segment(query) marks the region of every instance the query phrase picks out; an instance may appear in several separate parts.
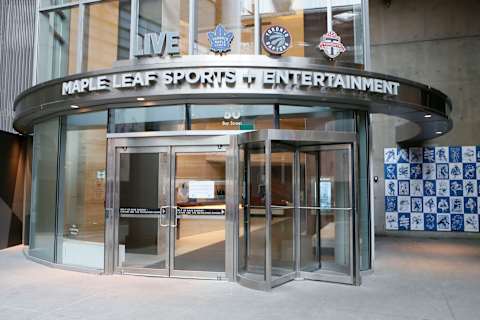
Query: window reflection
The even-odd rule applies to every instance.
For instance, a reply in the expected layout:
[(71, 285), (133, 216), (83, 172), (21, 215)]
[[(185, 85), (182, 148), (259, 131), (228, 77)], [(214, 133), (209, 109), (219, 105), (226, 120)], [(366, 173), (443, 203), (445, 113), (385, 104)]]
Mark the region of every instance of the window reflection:
[(173, 32), (180, 32), (180, 51), (182, 55), (188, 54), (188, 37), (189, 15), (189, 0), (139, 0), (138, 31), (138, 35), (141, 37), (148, 33)]
[(60, 77), (76, 73), (77, 69), (76, 58), (77, 60), (77, 49), (78, 23), (79, 16), (77, 7), (74, 8), (56, 11), (42, 12), (39, 16), (39, 31), (38, 54), (37, 75), (37, 82), (41, 82)]
[(107, 111), (68, 116), (66, 122), (64, 159), (63, 202), (63, 208), (59, 208), (59, 221), (63, 221), (59, 231), (60, 235), (57, 239), (57, 263), (82, 266), (99, 269), (103, 269), (104, 245), (104, 212), (106, 169), (106, 133)]
[(85, 37), (86, 49), (83, 58), (83, 64), (87, 71), (95, 70), (105, 68), (111, 68), (116, 60), (125, 59), (129, 59), (130, 27), (130, 0), (109, 0), (86, 6), (85, 29)]
[(227, 31), (234, 33), (234, 39), (232, 42), (231, 53), (240, 54), (254, 54), (254, 18), (254, 8), (253, 1), (249, 0), (218, 0), (214, 1), (210, 0), (199, 0), (197, 6), (198, 13), (197, 17), (198, 21), (197, 27), (196, 48), (196, 53), (201, 54), (206, 54), (210, 52), (210, 44), (208, 40), (208, 32), (214, 31), (215, 27), (219, 24), (223, 25)]
[[(260, 10), (262, 25), (262, 33), (271, 26), (275, 25), (279, 25), (287, 28), (291, 35), (293, 43), (284, 56), (295, 56), (316, 58), (324, 60), (327, 59), (318, 48), (321, 36), (327, 32), (327, 1), (299, 0), (266, 0), (260, 2)], [(332, 23), (333, 29), (340, 37), (347, 51), (338, 57), (336, 61), (342, 61), (359, 63), (363, 63), (363, 31), (361, 17), (361, 0), (332, 0)], [(266, 51), (262, 49), (262, 54), (267, 54)]]
[(308, 130), (335, 131), (353, 132), (355, 129), (353, 112), (348, 110), (340, 110), (327, 107), (293, 106), (280, 105), (280, 129)]
[(109, 132), (115, 133), (128, 132), (155, 131), (160, 131), (167, 130), (172, 131), (181, 130), (185, 130), (185, 105), (179, 105), (177, 106), (165, 106), (155, 107), (133, 108), (112, 109), (110, 113)]
[(273, 128), (273, 105), (190, 105), (191, 129), (194, 130), (255, 130)]

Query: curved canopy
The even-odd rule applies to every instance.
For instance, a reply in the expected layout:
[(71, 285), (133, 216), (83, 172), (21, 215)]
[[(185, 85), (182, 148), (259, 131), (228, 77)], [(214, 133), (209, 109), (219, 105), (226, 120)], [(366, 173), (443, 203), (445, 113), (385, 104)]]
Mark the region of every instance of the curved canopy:
[(398, 127), (397, 138), (401, 141), (408, 141), (428, 139), (447, 132), (452, 128), (452, 122), (450, 118), (451, 104), (447, 96), (431, 87), (396, 77), (344, 67), (321, 65), (309, 58), (277, 58), (257, 55), (199, 56), (178, 57), (167, 59), (151, 58), (118, 62), (114, 68), (79, 74), (53, 80), (34, 86), (18, 96), (15, 102), (15, 115), (14, 126), (17, 131), (24, 133), (32, 131), (33, 125), (51, 117), (66, 114), (100, 110), (108, 108), (193, 103), (223, 104), (228, 103), (255, 104), (275, 103), (314, 106), (322, 105), (353, 110), (361, 110), (398, 116), (411, 121), (411, 125)]

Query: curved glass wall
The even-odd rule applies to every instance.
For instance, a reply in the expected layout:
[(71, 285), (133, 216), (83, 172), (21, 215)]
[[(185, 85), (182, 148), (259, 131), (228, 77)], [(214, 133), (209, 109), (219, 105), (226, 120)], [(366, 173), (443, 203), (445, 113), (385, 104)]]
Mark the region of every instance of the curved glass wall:
[(62, 158), (63, 164), (60, 174), (60, 189), (57, 241), (57, 263), (87, 267), (98, 269), (103, 269), (104, 257), (104, 231), (105, 227), (104, 208), (106, 172), (106, 133), (107, 111), (67, 116), (64, 123), (62, 135)]
[[(368, 146), (367, 133), (368, 125), (365, 113), (319, 106), (263, 105), (179, 105), (126, 108), (112, 108), (108, 111), (85, 113), (56, 118), (34, 126), (34, 147), (30, 252), (32, 256), (56, 263), (98, 269), (103, 269), (104, 258), (106, 153), (107, 149), (107, 128), (110, 133), (189, 130), (248, 131), (273, 128), (282, 129), (348, 132), (357, 132), (359, 137), (360, 174), (360, 192), (368, 195)], [(261, 278), (265, 277), (265, 236), (265, 173), (264, 144), (248, 145), (248, 151), (241, 151), (240, 165), (247, 160), (251, 165), (246, 178), (247, 183), (242, 190), (244, 194), (240, 209), (239, 252), (239, 273)], [(272, 235), (282, 246), (272, 248), (273, 277), (280, 277), (292, 271), (292, 235), (283, 230), (289, 230), (293, 222), (291, 187), (293, 154), (287, 145), (274, 144), (270, 156), (272, 161), (271, 170), (275, 179), (274, 184), (284, 193), (272, 194), (272, 220), (276, 228), (272, 229)], [(370, 241), (368, 197), (360, 197), (361, 269), (370, 268), (369, 245)], [(245, 232), (244, 227), (249, 227), (248, 233), (252, 238), (252, 247), (248, 249), (241, 246)], [(245, 215), (248, 209), (248, 222)]]
[[(290, 48), (282, 56), (290, 56), (315, 58), (318, 63), (329, 63), (329, 59), (319, 48), (321, 37), (328, 31), (335, 31), (340, 37), (346, 51), (334, 60), (343, 62), (364, 64), (364, 28), (361, 0), (260, 0), (167, 0), (80, 0), (76, 1), (60, 0), (42, 0), (40, 4), (36, 75), (36, 81), (41, 82), (72, 74), (112, 67), (117, 60), (134, 59), (136, 48), (143, 48), (147, 33), (178, 32), (180, 55), (197, 54), (219, 54), (211, 51), (209, 33), (214, 34), (218, 25), (222, 25), (227, 33), (219, 35), (224, 37), (231, 32), (230, 50), (221, 54), (268, 54), (261, 46), (262, 33), (270, 26), (279, 25), (289, 30), (292, 39)], [(259, 8), (254, 7), (259, 2)]]
[(29, 254), (33, 256), (48, 261), (53, 262), (55, 257), (55, 220), (56, 214), (57, 180), (58, 157), (59, 143), (59, 120), (57, 118), (35, 125), (34, 130), (33, 153), (32, 196), (30, 226)]

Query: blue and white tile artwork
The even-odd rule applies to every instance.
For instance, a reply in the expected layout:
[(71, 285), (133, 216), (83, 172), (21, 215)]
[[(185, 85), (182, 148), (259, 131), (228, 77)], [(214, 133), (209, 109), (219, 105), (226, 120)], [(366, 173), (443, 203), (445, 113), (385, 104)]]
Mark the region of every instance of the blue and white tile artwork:
[(479, 232), (480, 194), (480, 146), (442, 146), (436, 147), (386, 148), (384, 152), (385, 204), (386, 230), (409, 231), (464, 232)]

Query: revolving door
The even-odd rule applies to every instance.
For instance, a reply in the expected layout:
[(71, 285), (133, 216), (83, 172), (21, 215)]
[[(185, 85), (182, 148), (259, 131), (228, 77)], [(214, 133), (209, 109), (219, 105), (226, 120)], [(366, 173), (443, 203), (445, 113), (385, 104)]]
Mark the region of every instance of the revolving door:
[(267, 290), (291, 280), (298, 279), (318, 280), (350, 284), (359, 284), (358, 241), (356, 199), (356, 165), (357, 143), (355, 134), (288, 130), (263, 130), (240, 135), (237, 142), (239, 157), (239, 195), (237, 258), (237, 279), (240, 284), (256, 289)]

